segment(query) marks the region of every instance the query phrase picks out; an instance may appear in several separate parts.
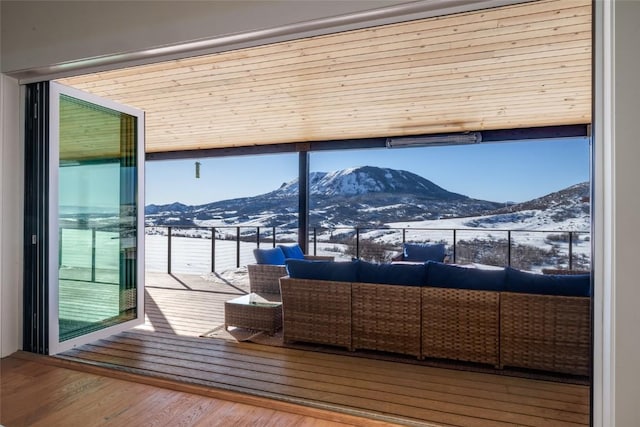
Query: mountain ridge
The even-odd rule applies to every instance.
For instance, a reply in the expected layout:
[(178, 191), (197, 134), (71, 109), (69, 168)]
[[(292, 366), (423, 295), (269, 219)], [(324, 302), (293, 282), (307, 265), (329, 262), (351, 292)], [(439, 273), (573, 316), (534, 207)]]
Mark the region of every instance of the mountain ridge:
[[(324, 227), (347, 226), (379, 226), (386, 223), (404, 221), (418, 221), (448, 218), (493, 215), (499, 223), (501, 218), (513, 218), (515, 213), (528, 211), (531, 216), (535, 210), (553, 209), (558, 218), (584, 215), (584, 204), (576, 203), (567, 204), (566, 200), (581, 199), (588, 195), (588, 183), (581, 183), (533, 200), (504, 207), (504, 203), (473, 199), (464, 195), (448, 191), (423, 177), (407, 171), (369, 166), (363, 166), (328, 172), (314, 172), (310, 174), (310, 225)], [(151, 204), (145, 207), (147, 225), (216, 226), (231, 225), (297, 227), (298, 191), (298, 179), (283, 183), (278, 189), (256, 196), (238, 198), (190, 206), (179, 202), (163, 205)]]

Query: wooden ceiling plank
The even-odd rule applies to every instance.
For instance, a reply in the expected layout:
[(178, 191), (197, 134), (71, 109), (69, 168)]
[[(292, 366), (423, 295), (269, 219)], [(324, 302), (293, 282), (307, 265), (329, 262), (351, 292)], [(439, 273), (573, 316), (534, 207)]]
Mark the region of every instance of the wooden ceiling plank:
[(348, 97), (354, 101), (373, 99), (381, 94), (392, 97), (408, 92), (412, 94), (423, 93), (428, 96), (433, 94), (428, 91), (436, 87), (439, 93), (444, 90), (457, 91), (481, 91), (490, 90), (491, 86), (515, 88), (578, 81), (585, 83), (591, 79), (591, 69), (587, 66), (580, 68), (568, 68), (546, 73), (520, 73), (512, 75), (487, 75), (474, 77), (462, 75), (446, 79), (421, 81), (405, 80), (399, 79), (382, 84), (372, 84), (360, 86), (340, 87), (332, 91), (326, 90), (319, 92), (300, 92), (296, 94), (285, 92), (272, 91), (268, 93), (249, 93), (244, 96), (210, 95), (196, 96), (176, 102), (175, 98), (163, 98), (163, 101), (157, 100), (145, 110), (150, 113), (165, 110), (175, 111), (184, 107), (209, 106), (213, 108), (224, 108), (236, 106), (258, 106), (278, 102), (282, 105), (295, 105), (308, 102), (333, 102), (341, 97)]
[[(545, 58), (561, 58), (568, 55), (582, 54), (584, 59), (590, 58), (591, 44), (591, 39), (583, 39), (564, 43), (560, 45), (544, 45), (544, 49), (516, 48), (511, 50), (512, 56), (508, 55), (509, 50), (501, 51), (492, 51), (459, 56), (447, 56), (440, 58), (404, 58), (398, 62), (391, 62), (389, 57), (374, 62), (370, 61), (356, 68), (335, 67), (330, 71), (319, 70), (314, 74), (280, 77), (276, 76), (272, 78), (258, 82), (246, 77), (236, 81), (222, 81), (212, 85), (208, 90), (224, 91), (227, 87), (247, 83), (249, 87), (256, 85), (269, 84), (282, 79), (299, 82), (323, 80), (331, 78), (344, 80), (362, 72), (371, 77), (371, 73), (384, 73), (391, 69), (407, 73), (407, 69), (411, 70), (434, 69), (444, 70), (449, 69), (454, 65), (462, 67), (470, 67), (491, 64), (497, 66), (508, 67), (512, 62), (517, 63)], [(127, 94), (127, 90), (132, 98), (142, 92), (146, 93), (150, 91), (159, 90), (162, 86), (156, 86), (155, 88), (143, 86), (135, 90), (131, 89), (123, 89)], [(118, 91), (102, 92), (98, 91), (96, 94), (119, 100)], [(174, 89), (190, 90), (190, 86), (182, 85)], [(208, 82), (198, 86), (205, 90), (209, 86)], [(144, 109), (145, 105), (134, 105)]]
[(176, 104), (173, 109), (169, 104), (166, 108), (148, 112), (160, 116), (162, 120), (170, 123), (178, 110), (190, 118), (189, 111), (219, 117), (232, 117), (236, 115), (260, 113), (265, 115), (270, 111), (307, 110), (324, 109), (330, 103), (334, 112), (344, 106), (379, 104), (383, 105), (387, 108), (403, 102), (409, 102), (415, 99), (424, 99), (434, 103), (442, 99), (454, 98), (460, 95), (468, 97), (489, 96), (506, 96), (517, 91), (522, 96), (528, 95), (533, 89), (545, 93), (554, 93), (563, 89), (582, 89), (590, 80), (590, 73), (585, 73), (581, 76), (536, 82), (529, 81), (524, 78), (517, 82), (511, 81), (487, 83), (483, 85), (475, 83), (439, 87), (435, 84), (430, 88), (410, 88), (391, 91), (383, 91), (376, 93), (366, 93), (361, 96), (352, 93), (328, 98), (322, 98), (291, 100), (264, 100), (260, 102), (240, 104), (236, 103), (224, 105), (202, 101), (191, 101), (187, 104)]
[[(417, 116), (429, 111), (455, 111), (457, 107), (459, 119), (463, 120), (465, 114), (475, 108), (484, 111), (501, 110), (506, 104), (511, 109), (534, 110), (536, 106), (555, 111), (564, 111), (571, 116), (570, 108), (576, 99), (588, 99), (591, 95), (578, 91), (568, 89), (564, 92), (552, 93), (533, 93), (539, 98), (528, 97), (521, 101), (520, 97), (509, 98), (488, 96), (471, 99), (461, 96), (440, 102), (436, 105), (429, 100), (423, 101), (415, 101), (397, 104), (390, 107), (382, 106), (362, 106), (356, 109), (340, 110), (330, 112), (310, 112), (304, 111), (276, 112), (265, 111), (260, 117), (234, 121), (230, 118), (221, 119), (215, 116), (201, 116), (195, 121), (188, 120), (188, 127), (192, 132), (197, 130), (227, 133), (236, 128), (245, 131), (252, 126), (257, 124), (277, 128), (281, 126), (293, 127), (298, 123), (302, 125), (310, 120), (320, 129), (333, 122), (342, 121), (356, 127), (361, 125), (361, 120), (391, 120), (396, 114)], [(180, 122), (167, 123), (158, 117), (151, 121), (157, 121), (156, 125), (158, 129), (177, 129)], [(552, 102), (555, 104), (553, 109), (549, 106)], [(583, 107), (584, 111), (590, 110)]]
[(557, 21), (543, 22), (546, 26), (540, 27), (522, 24), (522, 31), (492, 28), (489, 32), (478, 32), (470, 34), (461, 32), (445, 38), (429, 36), (428, 32), (415, 34), (416, 40), (402, 39), (399, 43), (395, 38), (381, 42), (373, 42), (367, 39), (365, 44), (353, 47), (343, 44), (332, 46), (328, 53), (315, 54), (305, 50), (300, 50), (284, 59), (279, 58), (283, 53), (259, 57), (260, 63), (241, 61), (226, 61), (219, 63), (208, 63), (198, 66), (193, 65), (165, 71), (161, 73), (143, 73), (132, 71), (128, 77), (83, 84), (78, 80), (74, 84), (82, 84), (87, 89), (100, 87), (107, 88), (132, 82), (140, 83), (142, 77), (150, 84), (165, 80), (176, 80), (181, 81), (184, 76), (221, 76), (241, 70), (263, 70), (268, 73), (278, 67), (291, 67), (301, 64), (301, 58), (306, 66), (329, 64), (333, 61), (346, 60), (352, 61), (357, 59), (359, 55), (371, 55), (373, 51), (383, 55), (387, 52), (395, 52), (405, 49), (417, 49), (430, 50), (455, 49), (461, 47), (472, 48), (500, 42), (513, 42), (530, 40), (549, 35), (550, 31), (556, 34), (590, 31), (591, 21), (589, 16), (584, 16), (579, 19), (573, 18), (562, 25)]
[[(231, 85), (235, 79), (270, 79), (282, 75), (293, 78), (311, 74), (320, 74), (328, 72), (339, 72), (346, 69), (361, 68), (365, 69), (372, 66), (383, 65), (388, 62), (428, 61), (441, 58), (465, 56), (471, 54), (492, 53), (496, 56), (504, 56), (505, 52), (515, 51), (519, 48), (534, 50), (549, 46), (560, 47), (566, 44), (567, 47), (580, 42), (591, 42), (590, 25), (581, 25), (578, 32), (559, 33), (549, 36), (536, 36), (529, 39), (506, 41), (484, 45), (479, 50), (474, 46), (453, 47), (449, 45), (439, 46), (437, 50), (430, 51), (422, 46), (400, 49), (389, 52), (370, 52), (360, 55), (354, 55), (337, 62), (331, 59), (325, 59), (321, 63), (305, 62), (298, 65), (276, 65), (272, 64), (267, 68), (247, 68), (234, 73), (221, 73), (217, 70), (207, 71), (203, 74), (192, 72), (185, 75), (169, 75), (158, 77), (154, 79), (142, 79), (134, 82), (109, 84), (105, 82), (99, 89), (101, 93), (116, 96), (121, 92), (129, 92), (133, 84), (140, 91), (157, 90), (162, 87), (173, 87), (184, 88), (193, 83), (206, 82), (213, 85), (217, 82)], [(84, 90), (92, 90), (92, 88), (84, 85), (77, 85)], [(256, 81), (256, 86), (261, 83)]]
[[(428, 78), (445, 81), (465, 76), (471, 78), (491, 76), (499, 76), (506, 79), (512, 74), (524, 75), (528, 72), (535, 76), (539, 73), (549, 74), (556, 73), (560, 74), (572, 69), (591, 69), (591, 58), (587, 57), (582, 53), (577, 55), (563, 55), (552, 58), (544, 58), (510, 63), (508, 67), (492, 62), (480, 66), (430, 69), (423, 68), (400, 68), (392, 73), (388, 70), (367, 73), (364, 78), (360, 75), (312, 80), (308, 82), (286, 80), (282, 82), (277, 82), (254, 89), (249, 85), (234, 85), (232, 90), (228, 89), (203, 93), (202, 88), (181, 92), (187, 98), (198, 95), (237, 99), (238, 96), (251, 97), (255, 103), (257, 96), (266, 96), (270, 94), (288, 94), (292, 95), (313, 93), (320, 97), (324, 93), (341, 92), (355, 89), (361, 87), (376, 87), (380, 85), (386, 86), (396, 81), (421, 81)], [(172, 101), (176, 99), (175, 89), (164, 89), (145, 96), (119, 98), (119, 101), (126, 102), (130, 99), (136, 99), (140, 105), (149, 105), (144, 101), (151, 101), (155, 104), (161, 104), (163, 100)], [(247, 88), (253, 89), (248, 92)]]
[(187, 68), (203, 64), (210, 64), (215, 58), (219, 58), (217, 62), (223, 63), (250, 57), (262, 58), (275, 52), (290, 51), (293, 45), (303, 48), (312, 48), (316, 45), (327, 46), (332, 50), (336, 44), (349, 43), (352, 37), (356, 40), (369, 40), (390, 35), (424, 31), (443, 27), (455, 32), (460, 26), (467, 27), (478, 24), (487, 26), (486, 22), (495, 19), (499, 20), (497, 26), (512, 26), (511, 22), (517, 24), (591, 14), (589, 0), (574, 2), (565, 0), (561, 2), (553, 1), (527, 4), (522, 7), (503, 8), (467, 13), (482, 19), (469, 19), (461, 20), (461, 15), (453, 15), (442, 17), (389, 25), (298, 40), (215, 54), (183, 59), (157, 64), (152, 64), (124, 69), (91, 74), (72, 78), (76, 84), (94, 81), (98, 82), (110, 78), (117, 78), (143, 74), (163, 73), (167, 70), (183, 67)]

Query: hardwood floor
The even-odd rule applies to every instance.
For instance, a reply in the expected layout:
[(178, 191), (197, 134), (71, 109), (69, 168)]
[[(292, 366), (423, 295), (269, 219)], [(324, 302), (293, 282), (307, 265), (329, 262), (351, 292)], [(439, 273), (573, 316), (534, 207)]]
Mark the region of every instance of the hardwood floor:
[(336, 416), (326, 411), (315, 411), (314, 416), (301, 415), (270, 408), (272, 402), (266, 401), (260, 406), (222, 400), (201, 395), (122, 380), (64, 368), (50, 364), (46, 357), (18, 354), (3, 359), (0, 363), (0, 423), (7, 427), (36, 426), (165, 426), (324, 426), (336, 427), (367, 424), (366, 420), (357, 420), (353, 423), (331, 421)]
[(589, 386), (440, 368), (431, 366), (365, 358), (210, 338), (197, 338), (201, 334), (223, 323), (223, 302), (247, 291), (246, 281), (223, 277), (147, 274), (147, 323), (142, 327), (69, 351), (61, 356), (61, 361), (80, 361), (93, 369), (110, 369), (140, 381), (157, 381), (164, 386), (194, 387), (197, 393), (215, 393), (215, 397), (227, 398), (243, 403), (253, 403), (252, 399), (271, 399), (272, 405), (292, 405), (286, 411), (309, 410), (328, 410), (337, 415), (368, 418), (367, 424), (374, 420), (402, 425), (481, 426), (581, 426), (589, 424)]

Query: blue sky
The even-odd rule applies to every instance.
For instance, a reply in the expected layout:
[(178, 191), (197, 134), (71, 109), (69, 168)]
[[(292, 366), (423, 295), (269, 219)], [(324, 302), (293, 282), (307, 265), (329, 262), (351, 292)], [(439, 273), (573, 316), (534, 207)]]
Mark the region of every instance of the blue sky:
[[(352, 167), (369, 165), (411, 171), (448, 190), (475, 198), (500, 202), (523, 202), (589, 180), (590, 153), (588, 138), (571, 138), (435, 147), (317, 152), (311, 153), (310, 170), (327, 172)], [(146, 163), (146, 204), (165, 204), (177, 201), (187, 204), (196, 204), (266, 193), (297, 177), (297, 154), (266, 155), (203, 159), (197, 159), (201, 164), (200, 179), (195, 178), (195, 160), (152, 161)]]

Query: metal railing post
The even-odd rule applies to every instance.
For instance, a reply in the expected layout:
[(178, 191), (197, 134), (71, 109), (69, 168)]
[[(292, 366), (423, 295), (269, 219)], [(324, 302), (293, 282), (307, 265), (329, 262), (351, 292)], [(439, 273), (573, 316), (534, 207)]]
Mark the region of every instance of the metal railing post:
[(236, 227), (236, 267), (239, 268), (240, 266), (240, 226)]
[(91, 277), (91, 281), (94, 282), (96, 281), (96, 229), (92, 227), (92, 260)]
[(457, 229), (453, 229), (453, 245), (452, 249), (453, 253), (452, 258), (452, 263), (456, 263), (457, 256), (456, 249), (457, 233)]
[(256, 242), (257, 248), (260, 248), (260, 228), (258, 225), (257, 229), (256, 238)]
[(402, 240), (403, 246), (406, 242), (406, 230), (404, 227), (402, 230)]
[(507, 249), (507, 266), (511, 266), (511, 230), (508, 230), (507, 232), (508, 236)]
[(172, 236), (172, 227), (170, 226), (168, 227), (167, 228), (167, 235), (168, 241), (167, 246), (168, 250), (167, 261), (167, 273), (171, 275), (172, 253), (172, 244), (171, 240)]
[(214, 273), (215, 271), (215, 231), (216, 231), (215, 227), (212, 227), (211, 230), (211, 272)]
[(317, 254), (317, 228), (315, 227), (313, 227), (313, 255), (316, 256)]
[(568, 247), (569, 253), (569, 257), (568, 266), (569, 270), (573, 270), (573, 232), (569, 231), (569, 249)]
[(276, 228), (274, 225), (272, 228), (272, 247), (275, 248), (276, 246)]
[(361, 257), (359, 256), (360, 250), (359, 246), (360, 240), (360, 231), (359, 227), (356, 227), (356, 258), (358, 259)]

